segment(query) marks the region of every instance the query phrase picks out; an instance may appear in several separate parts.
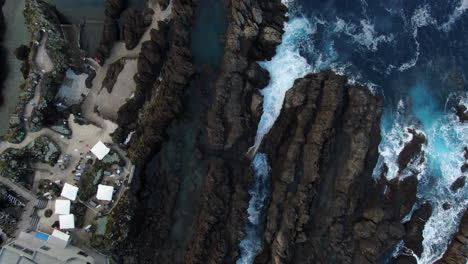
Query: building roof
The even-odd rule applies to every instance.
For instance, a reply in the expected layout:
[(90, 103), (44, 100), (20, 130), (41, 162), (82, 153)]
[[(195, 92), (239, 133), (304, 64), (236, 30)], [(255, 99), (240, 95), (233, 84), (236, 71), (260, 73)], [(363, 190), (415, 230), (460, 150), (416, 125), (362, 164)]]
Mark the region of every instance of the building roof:
[(79, 188), (73, 185), (66, 183), (65, 184), (62, 190), (61, 195), (62, 196), (69, 199), (74, 201), (76, 199), (77, 193), (79, 189)]
[(55, 203), (55, 214), (63, 215), (70, 214), (70, 200), (56, 200)]
[(55, 229), (54, 229), (51, 235), (53, 236), (61, 239), (68, 242), (69, 238), (70, 240), (70, 235), (67, 234), (59, 230)]
[(62, 264), (66, 263), (83, 264), (95, 263), (95, 261), (92, 257), (82, 253), (81, 249), (69, 244), (68, 241), (64, 241), (51, 234), (48, 241), (38, 237), (36, 232), (21, 232), (17, 238), (5, 245), (0, 250), (0, 263), (5, 264), (13, 263), (24, 264)]
[(59, 221), (60, 229), (71, 229), (75, 228), (74, 214), (69, 214), (67, 215), (60, 215), (59, 217)]
[(110, 151), (110, 150), (102, 141), (98, 141), (91, 150), (92, 153), (100, 160), (102, 160)]
[(97, 195), (96, 194), (97, 199), (101, 200), (110, 201), (112, 200), (113, 192), (114, 189), (113, 186), (111, 186), (99, 184), (98, 186)]

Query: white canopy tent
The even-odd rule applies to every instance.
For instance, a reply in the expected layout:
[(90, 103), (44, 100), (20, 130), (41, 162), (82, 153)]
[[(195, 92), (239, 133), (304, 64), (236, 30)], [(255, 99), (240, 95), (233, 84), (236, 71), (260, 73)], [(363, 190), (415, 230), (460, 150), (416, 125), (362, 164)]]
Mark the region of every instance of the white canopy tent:
[(74, 216), (73, 214), (70, 214), (66, 215), (60, 215), (59, 217), (59, 221), (60, 229), (71, 229), (75, 228), (75, 223)]
[(65, 215), (70, 214), (70, 207), (71, 203), (70, 200), (56, 200), (55, 203), (55, 214), (61, 215)]
[(96, 194), (97, 199), (101, 200), (110, 201), (112, 200), (113, 192), (114, 189), (113, 186), (103, 185), (99, 184), (98, 186), (97, 195)]
[(92, 153), (100, 160), (102, 160), (110, 151), (110, 150), (102, 141), (98, 141), (91, 150)]
[(79, 188), (70, 184), (66, 183), (65, 184), (62, 190), (61, 195), (61, 196), (69, 199), (73, 201), (76, 199), (77, 193)]

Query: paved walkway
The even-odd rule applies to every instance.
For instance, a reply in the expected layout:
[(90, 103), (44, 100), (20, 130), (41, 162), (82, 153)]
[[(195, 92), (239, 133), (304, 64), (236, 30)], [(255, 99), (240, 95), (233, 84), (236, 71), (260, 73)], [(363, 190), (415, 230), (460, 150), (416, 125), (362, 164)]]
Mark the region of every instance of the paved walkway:
[(112, 94), (109, 94), (106, 89), (102, 89), (102, 83), (107, 73), (109, 66), (113, 63), (122, 58), (137, 58), (141, 50), (142, 43), (151, 39), (150, 30), (158, 28), (158, 22), (166, 19), (171, 16), (171, 5), (166, 10), (162, 11), (156, 3), (152, 2), (148, 5), (155, 11), (152, 18), (152, 23), (147, 29), (141, 38), (137, 46), (131, 50), (127, 50), (123, 41), (117, 42), (113, 47), (108, 58), (102, 67), (97, 65), (93, 60), (88, 58), (96, 72), (96, 76), (93, 81), (93, 85), (82, 106), (83, 113), (86, 118), (96, 123), (101, 123), (103, 118), (94, 112), (95, 106), (98, 106), (101, 114), (107, 118), (116, 118), (118, 109), (125, 103), (125, 99), (121, 99), (133, 93), (136, 87), (133, 78), (137, 71), (137, 65), (136, 60), (128, 59), (124, 68), (122, 76), (119, 76), (113, 90)]
[(39, 82), (36, 86), (33, 99), (27, 104), (24, 110), (23, 118), (25, 119), (26, 131), (29, 132), (29, 121), (28, 121), (31, 117), (34, 107), (38, 104), (43, 83), (43, 77), (45, 73), (51, 72), (54, 68), (53, 62), (48, 54), (45, 46), (48, 38), (47, 33), (44, 33), (41, 39), (41, 41), (36, 54), (34, 60), (33, 59), (34, 64), (33, 66), (38, 70), (40, 74), (40, 78)]

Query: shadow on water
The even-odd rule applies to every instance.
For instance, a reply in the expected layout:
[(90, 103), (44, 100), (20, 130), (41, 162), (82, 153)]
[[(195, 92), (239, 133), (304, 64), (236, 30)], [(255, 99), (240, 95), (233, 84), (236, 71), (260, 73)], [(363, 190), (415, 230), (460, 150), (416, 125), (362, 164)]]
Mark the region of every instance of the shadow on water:
[(195, 15), (196, 19), (193, 27), (191, 36), (192, 40), (192, 52), (194, 59), (194, 63), (196, 67), (200, 67), (201, 65), (208, 64), (216, 66), (221, 63), (224, 48), (222, 42), (222, 35), (223, 37), (227, 27), (227, 22), (224, 11), (223, 1), (215, 0), (201, 0), (198, 5), (195, 11)]
[[(65, 23), (70, 24), (78, 23), (83, 21), (104, 21), (105, 17), (105, 8), (107, 0), (45, 0), (49, 3), (55, 6), (59, 11), (61, 20)], [(99, 44), (101, 33), (104, 27), (102, 23), (87, 23), (82, 29), (80, 42), (82, 49), (87, 50), (90, 56), (94, 56)], [(146, 0), (127, 0), (127, 7), (129, 8), (142, 9), (146, 7)]]
[(146, 177), (178, 177), (179, 191), (177, 195), (175, 208), (172, 216), (173, 222), (170, 237), (176, 248), (174, 259), (174, 263), (184, 263), (185, 252), (192, 238), (192, 227), (197, 218), (199, 209), (198, 205), (202, 194), (204, 183), (204, 176), (207, 172), (207, 159), (202, 157), (205, 152), (205, 123), (207, 109), (211, 101), (211, 96), (210, 92), (218, 74), (224, 48), (222, 41), (227, 25), (222, 1), (212, 0), (201, 0), (195, 11), (195, 22), (191, 36), (192, 40), (192, 54), (196, 72), (184, 95), (184, 113), (170, 127), (167, 132), (168, 138), (162, 146), (159, 152), (146, 167)]
[(5, 29), (1, 44), (1, 55), (4, 60), (2, 63), (4, 68), (0, 69), (2, 74), (0, 88), (1, 96), (4, 102), (0, 102), (0, 134), (2, 135), (7, 131), (9, 120), (9, 118), (15, 109), (20, 91), (19, 87), (24, 80), (20, 70), (21, 62), (17, 60), (14, 54), (15, 49), (22, 44), (28, 44), (29, 38), (24, 21), (23, 13), (24, 5), (24, 0), (17, 0), (13, 1), (6, 1), (2, 9), (3, 10), (5, 25)]

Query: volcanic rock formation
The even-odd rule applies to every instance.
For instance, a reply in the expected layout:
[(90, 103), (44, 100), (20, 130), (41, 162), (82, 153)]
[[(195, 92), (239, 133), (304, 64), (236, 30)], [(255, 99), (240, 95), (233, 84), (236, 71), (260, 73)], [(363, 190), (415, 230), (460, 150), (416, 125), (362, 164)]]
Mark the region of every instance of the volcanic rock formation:
[(441, 259), (434, 264), (461, 264), (465, 263), (468, 258), (468, 211), (465, 211), (464, 215), (459, 226), (457, 234), (455, 233), (451, 243), (449, 245), (447, 250)]
[(121, 14), (125, 8), (127, 0), (107, 0), (106, 4), (105, 11), (104, 27), (102, 32), (99, 46), (97, 52), (96, 56), (100, 59), (100, 63), (103, 64), (105, 60), (109, 57), (111, 49), (115, 42), (119, 37), (119, 27), (118, 20)]

